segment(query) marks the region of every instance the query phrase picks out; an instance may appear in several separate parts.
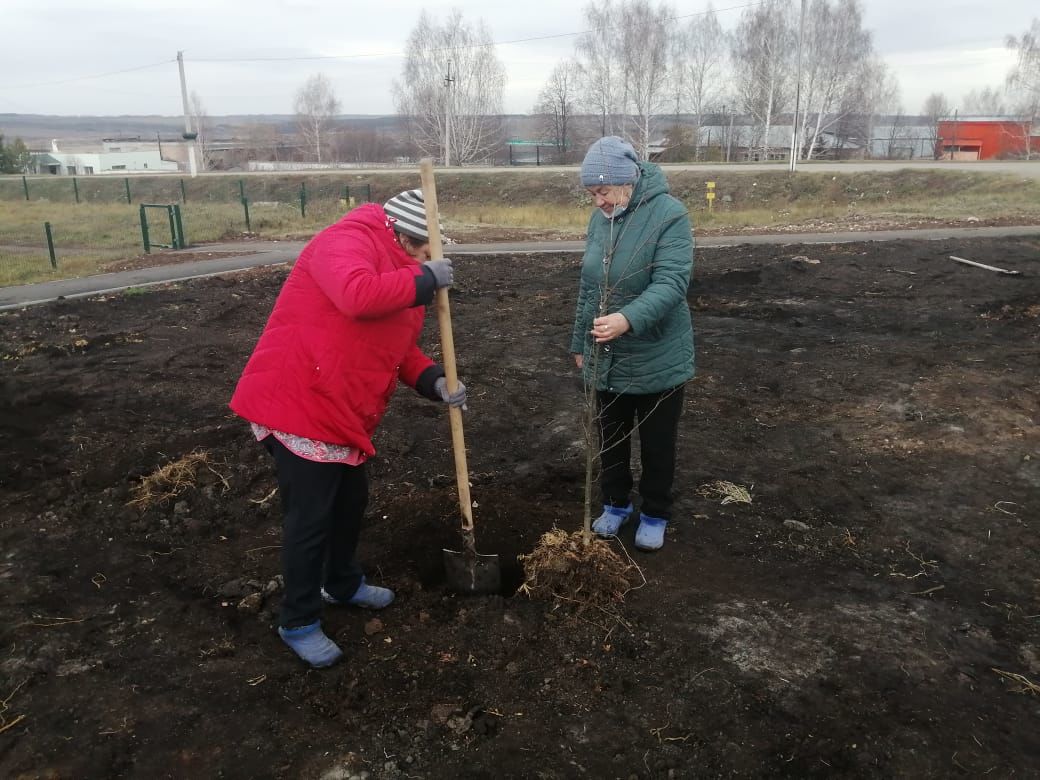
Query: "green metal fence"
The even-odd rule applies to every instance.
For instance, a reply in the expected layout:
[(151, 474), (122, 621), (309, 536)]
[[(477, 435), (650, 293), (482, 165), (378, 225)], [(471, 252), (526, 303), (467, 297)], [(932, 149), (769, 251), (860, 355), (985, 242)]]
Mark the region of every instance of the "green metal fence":
[[(0, 286), (109, 271), (153, 250), (187, 248), (186, 230), (193, 242), (212, 242), (255, 237), (305, 239), (361, 203), (384, 200), (414, 183), (415, 176), (402, 173), (400, 177), (390, 176), (376, 186), (355, 176), (315, 175), (212, 175), (196, 177), (156, 176), (115, 177), (105, 176), (0, 176)], [(162, 221), (162, 238), (154, 231), (157, 221)], [(153, 211), (157, 205), (167, 212)]]

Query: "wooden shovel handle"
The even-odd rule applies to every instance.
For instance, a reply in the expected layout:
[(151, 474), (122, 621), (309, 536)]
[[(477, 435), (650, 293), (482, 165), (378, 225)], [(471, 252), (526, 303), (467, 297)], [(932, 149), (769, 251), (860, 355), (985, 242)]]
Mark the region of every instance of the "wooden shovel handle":
[[(473, 521), (461, 409), (449, 406), (449, 414), (459, 500), (463, 520), (462, 526), (467, 546), (473, 547)], [(432, 158), (424, 158), (420, 164), (421, 183), (425, 207), (431, 259), (435, 260), (444, 259)], [(445, 286), (436, 290), (436, 308), (442, 344), (442, 359), (449, 393), (453, 393), (458, 387), (458, 383), (448, 291)]]

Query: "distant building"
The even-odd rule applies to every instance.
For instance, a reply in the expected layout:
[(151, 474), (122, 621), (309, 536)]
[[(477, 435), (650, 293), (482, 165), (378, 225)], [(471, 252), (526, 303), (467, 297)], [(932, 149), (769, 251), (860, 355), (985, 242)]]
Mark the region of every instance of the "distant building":
[(106, 140), (101, 151), (61, 151), (56, 140), (52, 142), (50, 152), (31, 152), (31, 166), (36, 173), (68, 176), (136, 173), (145, 172), (154, 173), (175, 172), (180, 169), (177, 163), (163, 159), (160, 151), (155, 148), (130, 148), (124, 151), (122, 143)]
[(937, 154), (941, 159), (954, 160), (980, 160), (1025, 157), (1030, 145), (1031, 122), (1026, 118), (1020, 117), (980, 116), (942, 119), (938, 122)]

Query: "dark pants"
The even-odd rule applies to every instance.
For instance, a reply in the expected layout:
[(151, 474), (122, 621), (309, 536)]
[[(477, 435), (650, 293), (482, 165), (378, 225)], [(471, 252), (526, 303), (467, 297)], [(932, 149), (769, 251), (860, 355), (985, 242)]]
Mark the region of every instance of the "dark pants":
[(319, 619), (322, 607), (321, 587), (338, 600), (345, 601), (352, 597), (362, 582), (362, 570), (355, 558), (364, 513), (368, 498), (367, 476), (364, 467), (311, 461), (293, 454), (272, 435), (262, 441), (274, 458), (283, 513), (283, 534), (281, 558), (284, 581), (284, 595), (279, 624), (284, 628), (292, 628), (310, 624)]
[(670, 519), (673, 499), (672, 493), (678, 425), (683, 407), (684, 387), (680, 386), (659, 393), (642, 395), (597, 392), (598, 414), (601, 438), (601, 490), (603, 503), (615, 506), (627, 506), (633, 483), (631, 468), (631, 438), (634, 427), (638, 427), (642, 470), (639, 486), (641, 501), (640, 511), (649, 516)]

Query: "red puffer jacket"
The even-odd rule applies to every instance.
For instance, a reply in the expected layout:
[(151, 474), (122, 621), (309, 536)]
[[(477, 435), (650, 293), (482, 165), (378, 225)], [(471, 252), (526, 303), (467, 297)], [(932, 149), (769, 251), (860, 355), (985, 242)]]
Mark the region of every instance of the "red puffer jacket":
[[(399, 247), (381, 206), (366, 203), (314, 237), (304, 249), (281, 290), (265, 328), (243, 372), (230, 403), (231, 409), (247, 420), (281, 431), (325, 442), (356, 447), (369, 456), (375, 452), (371, 440), (399, 379), (413, 388), (433, 363), (417, 346), (426, 308), (416, 305), (416, 277), (422, 274), (421, 265)], [(431, 382), (432, 371), (422, 377)]]

